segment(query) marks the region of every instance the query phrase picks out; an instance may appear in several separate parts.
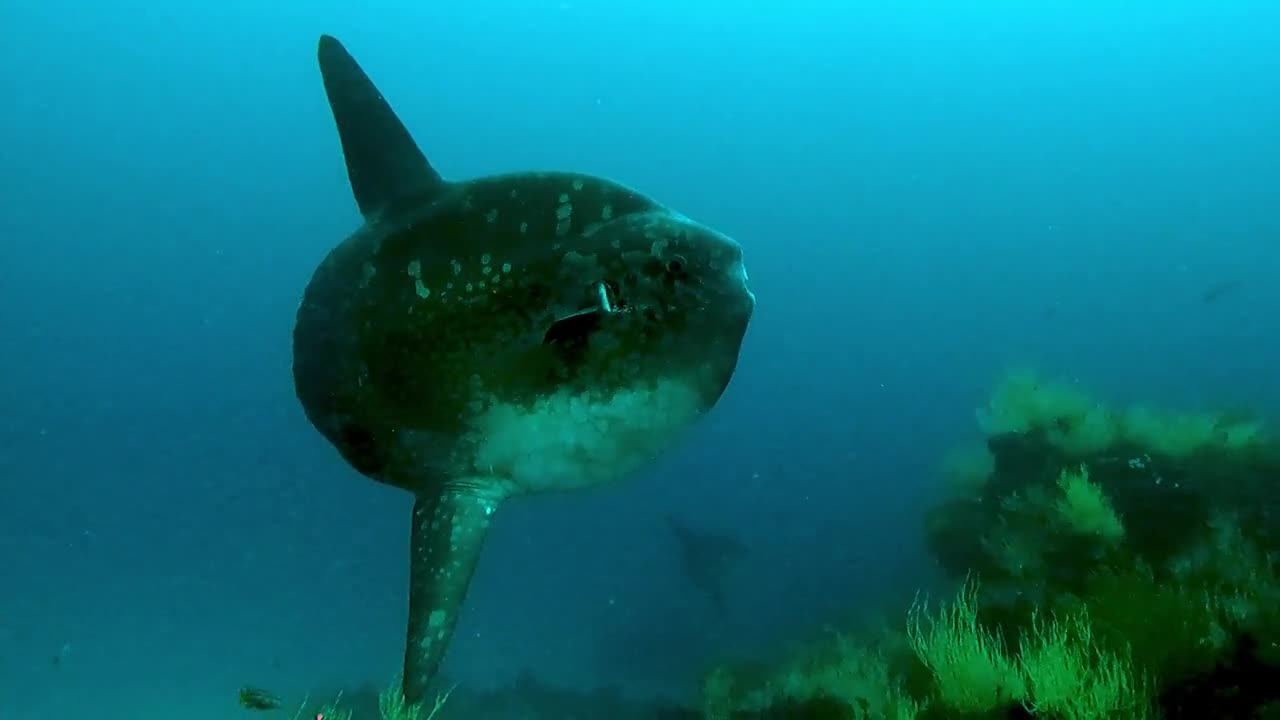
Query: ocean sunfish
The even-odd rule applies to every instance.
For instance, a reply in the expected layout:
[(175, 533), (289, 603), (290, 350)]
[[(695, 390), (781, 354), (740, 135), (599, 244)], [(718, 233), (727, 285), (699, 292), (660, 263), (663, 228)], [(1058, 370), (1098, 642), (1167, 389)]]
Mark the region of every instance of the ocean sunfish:
[(445, 180), (437, 173), (382, 95), (339, 41), (323, 35), (318, 52), (321, 73), (339, 135), (352, 191), (365, 223), (327, 254), (304, 291), (292, 339), (295, 390), (309, 420), (358, 473), (415, 494), (411, 524), (409, 612), (403, 688), (409, 702), (424, 700), (450, 640), (492, 517), (503, 500), (512, 496), (595, 486), (625, 475), (657, 456), (718, 401), (734, 372), (754, 305), (739, 243), (629, 188), (599, 177), (571, 172), (521, 172), (464, 180)]

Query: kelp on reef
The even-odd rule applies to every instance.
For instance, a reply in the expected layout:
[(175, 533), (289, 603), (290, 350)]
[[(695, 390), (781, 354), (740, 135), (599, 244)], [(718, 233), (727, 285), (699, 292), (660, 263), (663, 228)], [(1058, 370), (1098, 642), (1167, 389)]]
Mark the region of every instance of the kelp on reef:
[[(908, 626), (869, 642), (838, 635), (824, 652), (793, 659), (770, 675), (719, 668), (705, 684), (705, 714), (707, 718), (786, 717), (815, 703), (845, 708), (829, 717), (953, 718), (958, 717), (1092, 717), (1232, 720), (1280, 712), (1280, 584), (1275, 557), (1280, 547), (1280, 446), (1268, 438), (1261, 423), (1242, 416), (1155, 412), (1144, 408), (1112, 410), (1072, 385), (1048, 383), (1029, 373), (1015, 373), (977, 414), (984, 444), (948, 456), (943, 467), (950, 482), (925, 519), (928, 546), (941, 565), (965, 589), (931, 615), (914, 608)], [(1101, 702), (1090, 711), (1079, 702)]]

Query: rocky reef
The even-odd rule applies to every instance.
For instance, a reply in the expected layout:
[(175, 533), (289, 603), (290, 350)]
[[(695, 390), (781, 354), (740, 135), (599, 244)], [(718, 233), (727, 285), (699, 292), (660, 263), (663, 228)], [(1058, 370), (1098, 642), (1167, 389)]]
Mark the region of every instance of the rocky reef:
[(1280, 546), (1280, 448), (1258, 420), (1242, 415), (1183, 413), (1139, 407), (1111, 408), (1069, 383), (1048, 382), (1031, 372), (1011, 373), (976, 414), (984, 442), (950, 453), (940, 465), (941, 489), (923, 524), (930, 551), (959, 590), (942, 604), (920, 600), (902, 612), (903, 621), (876, 633), (837, 633), (773, 667), (720, 666), (706, 677), (702, 711), (709, 720), (741, 718), (1048, 718), (1057, 720), (1280, 718), (1280, 580), (1275, 553)]

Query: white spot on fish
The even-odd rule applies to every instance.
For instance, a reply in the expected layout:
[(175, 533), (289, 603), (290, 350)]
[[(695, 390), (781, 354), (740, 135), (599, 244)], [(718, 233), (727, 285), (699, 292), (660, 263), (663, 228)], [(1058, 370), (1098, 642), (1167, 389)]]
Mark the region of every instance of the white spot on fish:
[(555, 232), (557, 236), (563, 236), (569, 233), (572, 225), (571, 218), (573, 207), (571, 203), (565, 202), (558, 207), (556, 213), (557, 221)]
[[(414, 280), (415, 292), (421, 299), (427, 299), (431, 293), (430, 289), (426, 287), (421, 278), (421, 262), (415, 259), (409, 262), (406, 270), (408, 275)], [(412, 307), (409, 311), (412, 312)]]

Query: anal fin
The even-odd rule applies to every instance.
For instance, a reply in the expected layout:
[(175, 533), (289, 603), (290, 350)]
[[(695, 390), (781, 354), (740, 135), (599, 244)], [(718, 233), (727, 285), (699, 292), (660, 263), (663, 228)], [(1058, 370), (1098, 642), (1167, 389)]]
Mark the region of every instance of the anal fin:
[(429, 702), (429, 689), (449, 646), (472, 577), (477, 566), (498, 500), (463, 487), (445, 489), (439, 496), (418, 495), (413, 510), (410, 547), (409, 608), (403, 682), (404, 695), (408, 703)]

